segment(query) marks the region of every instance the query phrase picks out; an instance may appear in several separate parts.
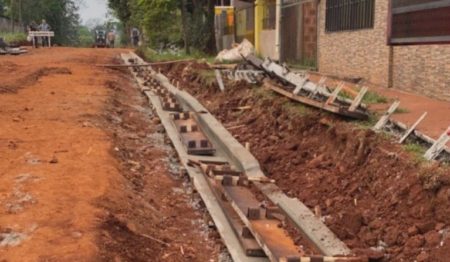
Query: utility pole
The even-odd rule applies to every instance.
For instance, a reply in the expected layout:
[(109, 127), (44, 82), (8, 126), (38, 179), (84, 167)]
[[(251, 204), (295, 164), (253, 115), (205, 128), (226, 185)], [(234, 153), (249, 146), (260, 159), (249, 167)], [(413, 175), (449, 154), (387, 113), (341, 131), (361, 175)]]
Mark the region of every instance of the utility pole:
[(185, 52), (188, 56), (190, 53), (189, 33), (189, 28), (187, 16), (188, 14), (186, 6), (187, 4), (186, 0), (182, 0), (181, 3), (181, 9), (183, 34), (185, 48)]
[(18, 0), (19, 2), (18, 1), (19, 15), (19, 22), (21, 26), (23, 26), (22, 15), (22, 0)]
[(14, 5), (14, 0), (10, 0), (10, 11), (11, 27), (11, 31), (14, 32), (14, 7), (13, 9)]

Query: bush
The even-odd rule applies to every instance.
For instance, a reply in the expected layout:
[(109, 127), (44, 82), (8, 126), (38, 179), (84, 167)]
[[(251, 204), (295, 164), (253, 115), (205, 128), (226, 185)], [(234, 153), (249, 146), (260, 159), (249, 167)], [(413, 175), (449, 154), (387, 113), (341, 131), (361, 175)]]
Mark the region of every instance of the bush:
[(16, 32), (17, 33), (0, 32), (0, 38), (3, 38), (4, 41), (9, 44), (16, 43), (26, 42), (27, 40), (27, 35), (26, 33)]
[(144, 46), (140, 46), (135, 52), (145, 60), (151, 62), (158, 62), (169, 61), (189, 59), (204, 59), (209, 62), (213, 61), (214, 57), (210, 57), (204, 53), (200, 51), (196, 50), (191, 50), (191, 54), (187, 55), (183, 50), (164, 50), (160, 52), (154, 50)]

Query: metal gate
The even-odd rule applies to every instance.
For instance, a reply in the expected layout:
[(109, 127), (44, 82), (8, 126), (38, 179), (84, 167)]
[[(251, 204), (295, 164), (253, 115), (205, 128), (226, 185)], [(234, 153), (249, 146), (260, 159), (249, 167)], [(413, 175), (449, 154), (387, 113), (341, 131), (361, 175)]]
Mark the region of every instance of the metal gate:
[(248, 40), (254, 44), (255, 42), (255, 31), (254, 33), (255, 27), (255, 13), (254, 6), (244, 8), (235, 10), (236, 28), (236, 42), (240, 43), (243, 39), (247, 39)]
[(299, 64), (310, 67), (315, 67), (317, 59), (317, 14), (318, 10), (316, 1), (311, 1), (303, 3), (295, 3), (299, 1), (284, 1), (282, 10), (281, 29), (281, 60), (290, 63)]
[(229, 6), (225, 7), (215, 7), (215, 24), (216, 42), (216, 46), (218, 50), (229, 49), (235, 41), (235, 33), (234, 8)]

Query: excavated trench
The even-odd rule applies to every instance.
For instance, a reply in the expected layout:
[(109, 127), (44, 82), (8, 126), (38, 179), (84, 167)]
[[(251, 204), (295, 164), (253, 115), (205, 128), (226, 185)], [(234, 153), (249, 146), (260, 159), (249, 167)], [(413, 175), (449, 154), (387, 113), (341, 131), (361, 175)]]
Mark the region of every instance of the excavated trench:
[(338, 237), (342, 240), (357, 254), (369, 255), (376, 261), (446, 261), (450, 253), (450, 170), (446, 167), (419, 161), (385, 136), (376, 134), (361, 123), (356, 124), (325, 113), (296, 104), (265, 89), (242, 82), (225, 82), (226, 90), (223, 94), (211, 78), (212, 70), (206, 65), (191, 62), (160, 66), (161, 71), (170, 78), (178, 80), (179, 86), (194, 95), (242, 144), (249, 143), (251, 151), (260, 162), (265, 173), (277, 181), (277, 185), (288, 195), (300, 199), (323, 220)]
[(148, 102), (131, 83), (133, 83), (126, 70), (111, 71), (115, 77), (104, 84), (110, 89), (111, 95), (101, 116), (91, 116), (93, 122), (97, 123), (105, 129), (113, 142), (111, 152), (119, 163), (117, 167), (122, 175), (121, 180), (110, 187), (106, 195), (99, 199), (96, 204), (109, 212), (102, 219), (100, 229), (102, 233), (98, 239), (100, 261), (178, 261), (207, 261), (217, 258), (221, 261), (227, 261), (228, 257), (215, 230), (209, 226), (210, 219), (200, 199), (184, 176), (180, 173), (178, 160), (174, 151), (167, 142), (164, 130)]

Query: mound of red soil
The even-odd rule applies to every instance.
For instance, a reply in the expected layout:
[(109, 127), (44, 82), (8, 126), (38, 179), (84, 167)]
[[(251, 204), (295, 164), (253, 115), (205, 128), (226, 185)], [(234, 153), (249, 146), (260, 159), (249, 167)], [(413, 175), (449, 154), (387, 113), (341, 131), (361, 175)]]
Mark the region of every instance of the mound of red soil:
[[(257, 89), (245, 83), (226, 83), (226, 92), (221, 94), (217, 86), (205, 87), (182, 78), (183, 65), (174, 65), (169, 68), (162, 68), (162, 72), (181, 82), (180, 86), (198, 98), (233, 134), (242, 143), (248, 142), (251, 146), (251, 151), (260, 162), (266, 174), (277, 181), (278, 185), (289, 195), (298, 198), (312, 209), (319, 210), (323, 219), (333, 232), (358, 254), (384, 253), (384, 261), (446, 261), (450, 254), (450, 189), (449, 170), (442, 167), (423, 168), (424, 165), (402, 150), (400, 146), (368, 129), (359, 127), (333, 116), (299, 106), (282, 97), (275, 95), (268, 90)], [(251, 106), (250, 110), (239, 110), (245, 106)], [(193, 71), (198, 65), (190, 65)]]

